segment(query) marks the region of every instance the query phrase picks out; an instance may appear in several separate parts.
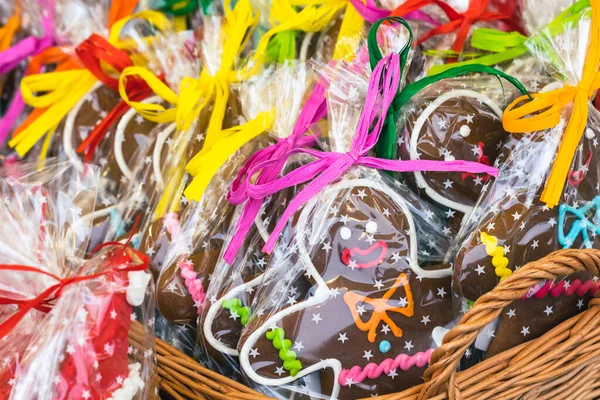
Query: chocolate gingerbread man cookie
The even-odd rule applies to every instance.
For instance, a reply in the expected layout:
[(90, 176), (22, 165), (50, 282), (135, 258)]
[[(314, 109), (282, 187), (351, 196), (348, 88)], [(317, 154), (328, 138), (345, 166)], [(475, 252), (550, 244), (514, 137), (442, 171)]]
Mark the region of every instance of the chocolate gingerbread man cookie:
[[(294, 268), (305, 275), (299, 278), (310, 280), (312, 286), (306, 297), (292, 301), (279, 311), (272, 314), (258, 308), (246, 328), (240, 344), (240, 361), (245, 373), (256, 382), (266, 385), (285, 385), (314, 372), (320, 372), (321, 393), (338, 399), (353, 399), (394, 392), (420, 383), (432, 351), (454, 319), (450, 289), (451, 268), (424, 268), (421, 263), (423, 256), (431, 262), (442, 259), (445, 249), (441, 241), (429, 248), (422, 243), (423, 226), (403, 196), (375, 176), (370, 179), (347, 179), (331, 186), (305, 206), (298, 218), (296, 233), (298, 261)], [(322, 199), (328, 199), (329, 207), (323, 207)]]
[[(509, 134), (503, 129), (501, 120), (502, 110), (491, 98), (475, 90), (442, 87), (448, 83), (441, 83), (437, 90), (429, 89), (419, 101), (408, 110), (405, 126), (398, 141), (399, 151), (399, 158), (406, 160), (439, 160), (444, 161), (462, 160), (478, 162), (489, 165), (493, 165), (501, 147)], [(426, 199), (444, 209), (450, 225), (456, 232), (460, 228), (463, 216), (469, 215), (478, 199), (484, 184), (491, 179), (490, 175), (455, 172), (422, 172), (416, 171), (411, 174), (405, 174), (407, 180)]]
[[(218, 261), (231, 220), (234, 208), (225, 198), (231, 181), (245, 160), (259, 148), (264, 147), (266, 138), (259, 137), (244, 146), (231, 157), (223, 166), (211, 181), (200, 203), (189, 203), (181, 218), (181, 224), (186, 227), (180, 231), (180, 235), (189, 235), (192, 239), (191, 248), (182, 248), (178, 246), (169, 250), (163, 264), (157, 284), (157, 304), (162, 314), (173, 323), (184, 324), (195, 323), (199, 312), (205, 302), (205, 293), (212, 273)], [(188, 293), (180, 293), (181, 301), (174, 303), (172, 293), (173, 287), (186, 288)], [(176, 237), (171, 243), (178, 242)]]
[[(508, 153), (507, 163), (501, 167), (498, 180), (490, 186), (488, 200), (475, 210), (468, 225), (473, 227), (465, 237), (455, 257), (454, 286), (458, 294), (468, 301), (474, 301), (491, 290), (503, 279), (525, 264), (539, 259), (558, 249), (575, 248), (600, 247), (600, 174), (597, 146), (600, 134), (588, 126), (577, 148), (559, 206), (551, 209), (539, 200), (547, 174), (550, 170), (559, 141), (560, 130), (541, 132), (520, 139)], [(548, 282), (533, 288), (525, 298), (512, 304), (494, 326), (488, 327), (488, 340), (481, 341), (480, 350), (488, 350), (488, 354), (495, 354), (510, 347), (540, 336), (550, 328), (580, 312), (600, 286), (587, 272)]]

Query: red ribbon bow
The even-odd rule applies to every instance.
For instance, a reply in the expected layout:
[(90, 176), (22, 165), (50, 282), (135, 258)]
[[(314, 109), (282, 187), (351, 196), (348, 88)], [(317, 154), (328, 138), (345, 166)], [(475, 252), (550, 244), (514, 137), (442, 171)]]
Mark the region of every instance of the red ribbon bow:
[(396, 9), (390, 14), (393, 16), (402, 16), (406, 11), (407, 7), (413, 8), (415, 7), (420, 8), (431, 4), (439, 6), (451, 21), (444, 24), (433, 28), (427, 32), (418, 39), (417, 44), (420, 44), (435, 36), (456, 32), (456, 37), (451, 50), (458, 52), (462, 51), (471, 27), (474, 23), (481, 22), (496, 21), (500, 20), (504, 21), (515, 30), (521, 31), (519, 27), (513, 22), (511, 16), (500, 12), (488, 11), (491, 0), (471, 0), (468, 8), (466, 12), (462, 13), (456, 11), (443, 0), (410, 0)]
[[(94, 76), (106, 86), (118, 92), (119, 79), (108, 74), (103, 67), (102, 63), (107, 64), (120, 74), (126, 68), (134, 65), (132, 60), (126, 52), (115, 47), (104, 38), (93, 33), (91, 36), (79, 45), (76, 49), (77, 54), (81, 61)], [(85, 161), (88, 162), (92, 161), (95, 150), (111, 127), (130, 109), (125, 101), (121, 100), (92, 131), (85, 140), (81, 143), (77, 149), (77, 153), (85, 153)], [(126, 89), (129, 95), (130, 100), (136, 101), (140, 101), (146, 98), (152, 94), (152, 90), (142, 80), (132, 79), (128, 79)]]
[(64, 289), (70, 285), (85, 281), (90, 281), (109, 274), (120, 272), (142, 271), (148, 269), (149, 261), (148, 257), (134, 249), (127, 247), (128, 243), (124, 244), (113, 242), (109, 242), (99, 246), (91, 253), (95, 253), (102, 248), (109, 246), (117, 245), (123, 249), (123, 253), (113, 253), (107, 258), (111, 264), (117, 265), (128, 264), (132, 262), (136, 262), (136, 264), (128, 267), (111, 269), (102, 273), (66, 278), (61, 278), (53, 274), (38, 268), (24, 265), (12, 265), (0, 264), (0, 271), (8, 271), (39, 274), (48, 276), (54, 279), (57, 283), (49, 287), (36, 297), (31, 299), (16, 299), (8, 297), (0, 297), (0, 305), (18, 305), (20, 310), (0, 324), (0, 340), (12, 331), (26, 314), (33, 309), (36, 309), (43, 312), (49, 312), (55, 302), (62, 294)]

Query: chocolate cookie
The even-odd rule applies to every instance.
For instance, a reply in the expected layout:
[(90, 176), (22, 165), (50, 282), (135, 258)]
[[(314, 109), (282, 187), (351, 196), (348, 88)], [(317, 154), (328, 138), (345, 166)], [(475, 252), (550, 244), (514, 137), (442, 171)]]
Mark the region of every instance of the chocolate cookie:
[[(587, 248), (600, 246), (600, 186), (597, 148), (599, 133), (589, 127), (585, 132), (577, 149), (559, 205), (551, 209), (540, 201), (545, 181), (554, 160), (561, 130), (535, 133), (514, 143), (513, 149), (508, 151), (507, 162), (501, 167), (498, 180), (490, 186), (488, 201), (474, 211), (469, 225), (474, 227), (463, 240), (454, 260), (454, 286), (458, 294), (467, 300), (473, 301), (491, 290), (503, 279), (525, 264), (539, 259), (558, 249), (571, 248)], [(493, 354), (543, 334), (548, 329), (578, 313), (597, 289), (595, 283), (590, 274), (584, 273), (577, 276), (566, 277), (542, 284), (540, 288), (532, 288), (532, 295), (525, 302), (518, 301), (510, 308), (520, 316), (503, 316), (494, 328), (496, 335), (489, 340), (489, 351)], [(487, 344), (480, 349), (486, 351)]]
[[(406, 160), (436, 160), (443, 161), (462, 160), (478, 162), (489, 165), (493, 164), (508, 134), (503, 128), (501, 120), (502, 111), (488, 96), (473, 90), (461, 89), (453, 89), (447, 91), (439, 90), (428, 93), (409, 109), (404, 129), (398, 141), (399, 157)], [(480, 195), (483, 185), (491, 179), (490, 175), (454, 172), (416, 172), (405, 175), (408, 182), (424, 197), (445, 210), (450, 225), (457, 231), (460, 226), (464, 215), (469, 215)]]
[[(261, 249), (266, 241), (276, 222), (276, 217), (282, 214), (293, 191), (289, 190), (277, 194), (276, 199), (268, 198), (261, 212), (232, 264), (228, 266), (224, 260), (220, 260), (207, 292), (210, 307), (206, 307), (201, 319), (202, 323), (199, 338), (203, 339), (209, 352), (213, 354), (220, 352), (232, 356), (238, 356), (237, 347), (242, 330), (249, 321), (252, 314), (251, 308), (256, 294), (262, 291), (260, 287), (265, 280), (263, 275), (268, 268), (278, 268), (277, 262), (271, 264), (271, 258), (268, 254), (262, 253)], [(302, 298), (310, 286), (304, 285), (304, 288), (296, 287), (294, 297)], [(239, 216), (235, 215), (234, 220)], [(237, 211), (241, 211), (241, 206)]]
[[(396, 191), (374, 179), (347, 179), (330, 187), (307, 204), (298, 219), (296, 238), (298, 259), (295, 270), (303, 272), (312, 285), (306, 297), (289, 302), (280, 312), (269, 314), (259, 308), (247, 327), (240, 345), (240, 360), (246, 374), (257, 383), (270, 385), (288, 383), (316, 371), (321, 372), (321, 392), (333, 398), (352, 399), (395, 392), (420, 383), (431, 353), (453, 320), (450, 268), (423, 268), (421, 259), (428, 251), (420, 250), (417, 223), (407, 202)], [(330, 205), (323, 208), (322, 199), (329, 199)]]

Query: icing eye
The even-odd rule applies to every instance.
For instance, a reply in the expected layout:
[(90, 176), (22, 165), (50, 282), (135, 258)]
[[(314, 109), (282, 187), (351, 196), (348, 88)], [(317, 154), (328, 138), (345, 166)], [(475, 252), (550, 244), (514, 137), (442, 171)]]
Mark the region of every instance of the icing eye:
[(340, 235), (342, 239), (346, 240), (350, 239), (352, 234), (350, 229), (347, 227), (342, 227), (340, 231)]
[(366, 232), (370, 234), (375, 234), (377, 231), (377, 223), (373, 221), (369, 221), (366, 225)]
[(464, 125), (459, 129), (459, 133), (461, 136), (466, 138), (467, 137), (471, 134), (471, 130), (469, 126), (465, 125)]

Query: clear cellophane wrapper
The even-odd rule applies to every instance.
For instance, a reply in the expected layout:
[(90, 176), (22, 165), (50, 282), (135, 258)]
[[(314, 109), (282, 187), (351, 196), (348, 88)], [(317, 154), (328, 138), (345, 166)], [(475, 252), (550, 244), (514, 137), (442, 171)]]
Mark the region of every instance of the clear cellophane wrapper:
[(112, 3), (108, 0), (55, 0), (56, 17), (55, 26), (55, 37), (59, 44), (68, 45), (76, 45), (82, 42), (94, 33), (107, 37), (108, 33), (109, 11)]
[[(454, 259), (454, 279), (456, 292), (463, 302), (465, 310), (475, 300), (495, 287), (501, 279), (529, 262), (535, 261), (558, 249), (595, 247), (599, 245), (597, 237), (600, 175), (598, 159), (598, 130), (600, 115), (589, 102), (587, 123), (574, 155), (563, 191), (557, 206), (549, 208), (540, 199), (555, 159), (568, 122), (572, 113), (572, 103), (562, 109), (560, 122), (553, 128), (522, 134), (515, 134), (504, 144), (505, 161), (499, 164), (499, 178), (488, 185), (486, 194), (475, 208), (461, 234), (462, 240)], [(596, 279), (586, 272), (537, 284), (523, 299), (514, 302), (504, 310), (499, 319), (487, 327), (467, 353), (473, 362), (540, 336), (556, 325), (583, 310), (598, 287)], [(570, 24), (562, 34), (554, 35), (544, 31), (527, 42), (530, 50), (544, 62), (549, 73), (560, 80), (540, 90), (544, 91), (559, 88), (564, 84), (577, 85), (581, 78), (589, 34), (589, 19), (585, 17), (577, 24)]]
[[(443, 264), (445, 250), (449, 245), (449, 238), (442, 233), (442, 216), (414, 195), (409, 188), (392, 180), (379, 171), (356, 166), (313, 197), (295, 215), (279, 240), (250, 308), (251, 314), (238, 345), (240, 363), (245, 374), (258, 385), (277, 387), (318, 398), (361, 398), (395, 392), (420, 383), (431, 353), (455, 319), (450, 291), (451, 267)], [(326, 75), (332, 77), (327, 93), (330, 144), (333, 151), (348, 152), (363, 106), (367, 84), (364, 76), (357, 76), (356, 68), (327, 69)]]
[[(109, 130), (95, 152), (93, 162), (100, 165), (102, 169), (102, 178), (106, 182), (100, 186), (104, 192), (99, 198), (98, 217), (95, 227), (101, 235), (108, 229), (111, 234), (108, 239), (123, 237), (128, 233), (138, 215), (143, 219), (140, 228), (151, 223), (156, 212), (156, 208), (162, 201), (169, 182), (165, 177), (182, 176), (182, 165), (194, 151), (198, 150), (199, 139), (194, 126), (188, 130), (177, 131), (175, 123), (157, 123), (146, 119), (131, 107)], [(148, 22), (141, 20), (133, 20), (130, 26), (125, 28), (121, 38), (137, 43), (139, 57), (143, 57), (149, 69), (157, 74), (165, 74), (167, 83), (177, 91), (182, 78), (199, 74), (199, 61), (192, 48), (188, 45), (189, 35), (183, 32), (179, 33), (168, 30), (148, 32)], [(167, 106), (166, 102), (157, 96), (149, 96), (141, 101)], [(141, 239), (141, 234), (136, 234), (133, 244), (137, 246)], [(180, 191), (184, 182), (180, 182), (175, 191), (171, 185), (171, 192)], [(99, 89), (109, 91), (105, 86)]]
[[(2, 198), (0, 209), (3, 218), (0, 256), (5, 267), (26, 266), (38, 269), (30, 272), (12, 270), (4, 271), (0, 277), (1, 295), (6, 300), (23, 300), (36, 298), (62, 279), (64, 286), (27, 313), (4, 337), (0, 357), (3, 361), (0, 368), (0, 394), (3, 398), (26, 399), (83, 398), (149, 398), (156, 384), (153, 333), (153, 289), (148, 285), (150, 275), (145, 271), (121, 272), (117, 270), (138, 265), (141, 261), (128, 248), (120, 245), (105, 247), (89, 259), (84, 260), (88, 239), (89, 223), (81, 218), (82, 212), (95, 198), (98, 176), (97, 169), (89, 165), (79, 168), (67, 163), (51, 163), (44, 169), (36, 170), (36, 165), (18, 164), (1, 169), (0, 189)], [(2, 324), (8, 323), (18, 310), (14, 305), (4, 305), (0, 310)], [(97, 278), (80, 278), (97, 273)], [(69, 279), (81, 279), (77, 282), (64, 283)], [(129, 337), (135, 338), (130, 346)]]
[[(397, 125), (399, 129), (396, 153), (397, 159), (408, 160), (432, 160), (445, 161), (462, 160), (494, 165), (499, 158), (503, 158), (503, 145), (511, 135), (502, 127), (502, 112), (506, 105), (520, 94), (514, 86), (493, 76), (485, 75), (473, 75), (439, 81), (418, 92), (400, 111)], [(464, 218), (470, 214), (481, 195), (482, 189), (493, 177), (486, 174), (479, 174), (456, 172), (416, 172), (404, 173), (398, 178), (404, 180), (424, 201), (443, 210), (447, 226), (443, 229), (447, 235), (455, 237), (463, 224)], [(529, 86), (535, 86), (533, 80), (529, 80)]]
[[(239, 370), (237, 358), (237, 346), (241, 332), (250, 317), (249, 308), (271, 257), (261, 250), (279, 216), (284, 210), (295, 188), (291, 188), (267, 198), (232, 263), (228, 264), (222, 252), (211, 278), (206, 293), (207, 302), (201, 313), (198, 326), (199, 338), (216, 369), (232, 365), (228, 370), (235, 371)], [(306, 64), (294, 61), (272, 67), (266, 70), (240, 87), (240, 96), (244, 109), (258, 108), (262, 109), (275, 107), (275, 121), (269, 133), (274, 138), (282, 140), (292, 134), (296, 120), (312, 85), (311, 70)], [(236, 224), (241, 214), (242, 205), (235, 210), (229, 230), (222, 250), (228, 247), (236, 231)], [(297, 166), (304, 157), (300, 156), (288, 163)]]
[[(260, 135), (243, 146), (230, 157), (211, 180), (199, 202), (189, 202), (184, 198), (176, 198), (170, 207), (161, 216), (157, 215), (146, 231), (141, 249), (151, 256), (154, 270), (158, 271), (157, 290), (157, 304), (162, 315), (169, 321), (179, 324), (195, 324), (198, 314), (198, 308), (203, 305), (209, 275), (213, 272), (224, 242), (234, 208), (229, 203), (226, 197), (231, 183), (246, 159), (255, 152), (266, 145), (268, 141), (265, 135)], [(222, 18), (209, 17), (205, 20), (204, 35), (200, 51), (203, 61), (203, 66), (209, 74), (214, 75), (219, 71), (222, 47), (224, 39), (221, 28)], [(238, 87), (230, 87), (227, 110), (221, 128), (226, 129), (243, 124), (245, 121), (254, 119), (260, 113), (271, 109), (258, 107), (254, 104), (250, 107), (245, 107), (241, 104)], [(202, 147), (204, 136), (212, 110), (212, 105), (208, 105), (200, 114), (196, 122), (195, 133), (180, 145), (198, 146), (190, 155), (196, 154)], [(182, 179), (183, 186), (187, 183)]]

